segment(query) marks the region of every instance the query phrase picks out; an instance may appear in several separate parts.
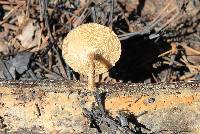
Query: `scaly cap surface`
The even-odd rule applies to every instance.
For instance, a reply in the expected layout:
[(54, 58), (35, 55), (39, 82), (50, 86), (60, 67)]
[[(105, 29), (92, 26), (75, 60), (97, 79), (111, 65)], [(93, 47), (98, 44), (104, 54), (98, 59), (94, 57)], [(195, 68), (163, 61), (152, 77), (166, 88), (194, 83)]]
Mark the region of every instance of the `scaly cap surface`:
[(106, 72), (119, 60), (121, 53), (121, 44), (116, 34), (109, 28), (99, 24), (93, 23), (87, 23), (89, 24), (84, 24), (80, 26), (79, 26), (68, 33), (67, 37), (64, 39), (62, 48), (63, 56), (65, 60), (66, 63), (77, 72), (86, 75), (89, 73), (89, 65), (90, 60), (88, 59), (90, 54), (94, 53), (96, 58), (96, 60), (94, 60), (95, 66), (95, 75), (97, 75)]

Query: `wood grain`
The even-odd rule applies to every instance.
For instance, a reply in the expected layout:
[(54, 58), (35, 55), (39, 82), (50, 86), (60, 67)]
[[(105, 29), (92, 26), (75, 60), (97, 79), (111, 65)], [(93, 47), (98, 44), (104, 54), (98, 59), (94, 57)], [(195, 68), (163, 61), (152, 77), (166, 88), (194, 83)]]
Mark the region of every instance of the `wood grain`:
[[(86, 105), (89, 109), (94, 99), (92, 93), (87, 91), (87, 84), (76, 81), (4, 81), (0, 81), (0, 132), (15, 133), (91, 133), (95, 133), (96, 129), (92, 128), (88, 128), (87, 119), (82, 114), (82, 110), (80, 107), (80, 100), (86, 100)], [(120, 110), (126, 111), (135, 115), (138, 122), (146, 126), (150, 130), (143, 130), (144, 132), (149, 133), (155, 132), (156, 133), (198, 133), (200, 129), (200, 83), (194, 82), (189, 83), (170, 83), (148, 84), (124, 84), (120, 83), (112, 84), (104, 84), (98, 85), (99, 90), (106, 92), (105, 107), (114, 118)], [(107, 127), (103, 132), (111, 133)]]

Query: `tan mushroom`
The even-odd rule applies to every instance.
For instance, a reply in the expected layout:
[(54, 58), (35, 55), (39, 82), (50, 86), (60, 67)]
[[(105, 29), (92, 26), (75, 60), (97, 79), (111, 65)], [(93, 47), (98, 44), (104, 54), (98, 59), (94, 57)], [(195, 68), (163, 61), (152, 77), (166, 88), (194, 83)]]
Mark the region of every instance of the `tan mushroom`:
[(95, 86), (94, 78), (95, 76), (108, 71), (119, 59), (121, 54), (121, 45), (119, 40), (116, 34), (110, 29), (109, 28), (99, 24), (93, 23), (87, 23), (89, 24), (84, 24), (74, 29), (70, 32), (68, 34), (66, 38), (64, 39), (62, 48), (63, 56), (65, 60), (66, 63), (77, 72), (88, 76), (88, 86), (89, 90), (94, 90)]

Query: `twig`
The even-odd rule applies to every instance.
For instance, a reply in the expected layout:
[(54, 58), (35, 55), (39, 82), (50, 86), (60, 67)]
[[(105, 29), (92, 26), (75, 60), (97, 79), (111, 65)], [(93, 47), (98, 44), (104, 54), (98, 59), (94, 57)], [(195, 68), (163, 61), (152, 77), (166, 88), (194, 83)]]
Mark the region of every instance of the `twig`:
[(56, 77), (60, 79), (63, 79), (63, 77), (62, 77), (56, 73), (49, 70), (38, 62), (35, 62), (36, 66), (37, 65), (42, 69), (50, 74), (55, 76)]
[[(169, 7), (172, 3), (173, 0), (171, 0), (160, 13), (155, 19), (151, 22), (149, 27), (151, 28), (149, 29), (153, 29), (155, 25), (157, 25), (159, 21), (160, 21), (164, 18), (170, 13), (175, 10), (173, 9), (169, 11), (166, 12), (168, 13), (165, 12)], [(167, 13), (165, 15), (161, 15), (164, 13)], [(159, 17), (162, 16), (161, 18)]]
[(18, 5), (8, 13), (6, 13), (8, 14), (3, 17), (3, 21), (0, 22), (0, 25), (4, 24), (13, 14), (14, 13), (18, 10), (16, 9), (18, 9), (23, 6), (23, 4), (19, 4), (21, 5)]
[(112, 0), (111, 6), (111, 10), (109, 18), (109, 27), (112, 28), (113, 18), (114, 8), (115, 4), (115, 0)]
[(130, 38), (134, 36), (140, 36), (148, 34), (150, 34), (150, 31), (146, 30), (148, 31), (144, 30), (146, 31), (137, 32), (127, 33), (120, 35), (118, 35), (118, 38), (121, 40), (125, 40)]
[(64, 78), (67, 78), (67, 75), (65, 70), (60, 56), (57, 50), (54, 45), (54, 39), (52, 35), (48, 21), (48, 14), (47, 10), (48, 4), (47, 0), (44, 0), (42, 3), (43, 10), (45, 22), (45, 26), (46, 26), (48, 31), (48, 35), (50, 38), (51, 43), (49, 44), (52, 44), (52, 47), (56, 54), (56, 56), (58, 60), (58, 62), (60, 65), (61, 72)]
[(196, 53), (194, 54), (200, 55), (200, 52), (199, 51), (192, 48), (184, 44), (185, 45), (181, 44), (181, 46), (185, 49), (186, 49), (191, 52)]

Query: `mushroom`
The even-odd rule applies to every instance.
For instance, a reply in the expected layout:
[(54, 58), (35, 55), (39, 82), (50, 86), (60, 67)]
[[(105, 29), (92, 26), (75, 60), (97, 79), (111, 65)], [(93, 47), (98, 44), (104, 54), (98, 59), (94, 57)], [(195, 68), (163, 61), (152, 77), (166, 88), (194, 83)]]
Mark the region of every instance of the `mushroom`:
[(88, 89), (90, 90), (94, 90), (95, 86), (94, 78), (96, 74), (97, 75), (98, 75), (108, 71), (119, 59), (121, 54), (121, 44), (116, 34), (109, 28), (105, 26), (95, 23), (88, 23), (79, 26), (68, 33), (67, 37), (64, 38), (62, 49), (63, 56), (66, 63), (75, 71), (88, 76)]

